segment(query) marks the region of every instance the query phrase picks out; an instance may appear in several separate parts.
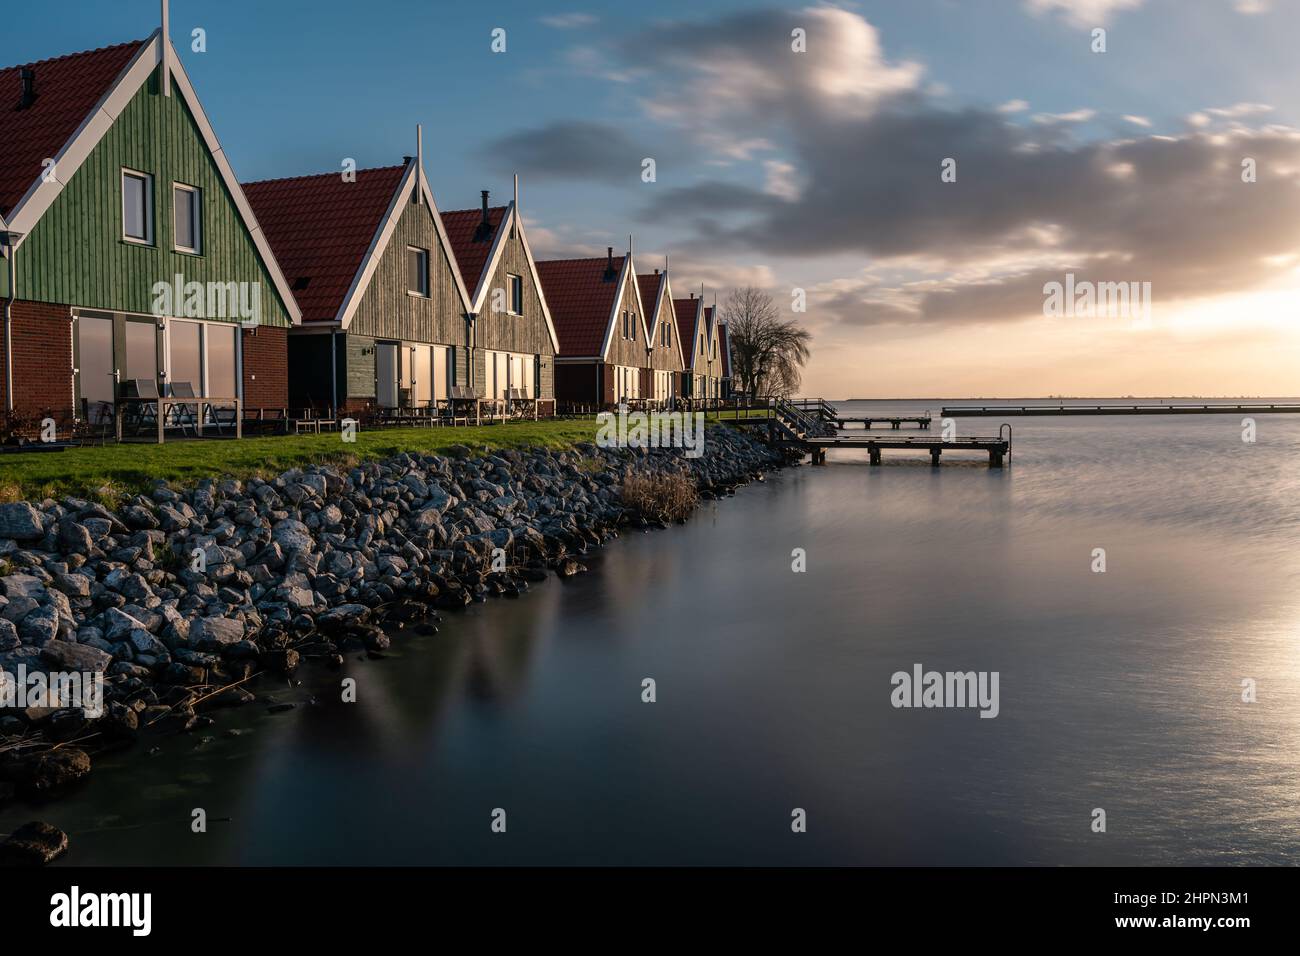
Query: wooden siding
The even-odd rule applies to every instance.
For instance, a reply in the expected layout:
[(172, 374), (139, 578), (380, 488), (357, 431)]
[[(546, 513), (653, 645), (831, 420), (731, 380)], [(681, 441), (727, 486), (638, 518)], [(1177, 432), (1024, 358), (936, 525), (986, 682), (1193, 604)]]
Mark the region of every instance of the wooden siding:
[[(532, 277), (532, 271), (525, 248), (516, 234), (507, 238), (498, 264), (487, 286), (487, 294), (480, 313), (476, 318), (475, 343), (478, 348), (546, 356), (554, 356), (554, 350), (541, 305), (541, 295)], [(495, 290), (501, 290), (501, 297), (508, 307), (509, 300), (508, 274), (519, 275), (523, 280), (523, 300), (522, 313), (517, 315), (493, 311), (494, 298), (498, 297)]]
[[(261, 323), (286, 327), (292, 322), (258, 253), (182, 96), (174, 86), (171, 98), (159, 95), (156, 70), (99, 142), (31, 232), (17, 254), (18, 290), (24, 299), (122, 312), (152, 314), (154, 284), (181, 274), (185, 281), (260, 283)], [(123, 240), (121, 170), (125, 167), (153, 175), (153, 244), (145, 246)], [(201, 252), (195, 255), (173, 251), (173, 182), (199, 187), (202, 197)]]
[[(348, 327), (348, 332), (377, 338), (446, 345), (469, 345), (468, 322), (457, 290), (450, 260), (438, 237), (431, 208), (424, 204), (413, 204), (409, 195), (404, 198), (405, 208), (376, 268)], [(408, 292), (406, 253), (408, 245), (429, 250), (429, 297), (414, 296)]]
[[(650, 368), (679, 372), (684, 368), (678, 333), (675, 322), (673, 305), (670, 296), (664, 295), (661, 299), (657, 325), (652, 334), (654, 338), (654, 347), (650, 357)], [(671, 344), (667, 346), (662, 345), (662, 330), (665, 325), (671, 330)], [(653, 309), (654, 303), (645, 303), (647, 310)]]
[(372, 399), (376, 398), (376, 362), (374, 338), (349, 332), (343, 337), (346, 342), (346, 397)]
[[(622, 302), (615, 318), (612, 340), (606, 360), (608, 364), (639, 368), (648, 366), (647, 344), (640, 316), (634, 324), (636, 339), (632, 340), (625, 338), (622, 333), (622, 311), (640, 312), (637, 305), (637, 281), (632, 269), (628, 268)], [(653, 308), (653, 302), (645, 307)]]

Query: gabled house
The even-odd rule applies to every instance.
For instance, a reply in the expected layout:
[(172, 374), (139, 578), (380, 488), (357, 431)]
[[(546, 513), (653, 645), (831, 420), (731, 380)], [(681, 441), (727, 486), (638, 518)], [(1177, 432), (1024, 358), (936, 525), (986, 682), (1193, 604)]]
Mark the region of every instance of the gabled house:
[(688, 299), (674, 299), (674, 309), (679, 337), (682, 343), (684, 368), (684, 396), (694, 399), (707, 399), (719, 396), (717, 346), (713, 326), (713, 307), (705, 307), (703, 298), (697, 298), (693, 292)]
[(0, 381), (6, 418), (24, 432), (39, 418), (107, 420), (138, 380), (146, 392), (189, 386), (195, 395), (242, 399), (245, 407), (285, 405), (286, 332), (301, 318), (297, 305), (174, 48), (161, 28), (145, 39), (0, 70), (0, 299), (4, 304), (4, 333), (0, 343)]
[(481, 208), (442, 212), (442, 220), (469, 297), (470, 370), (469, 381), (483, 398), (508, 398), (513, 390), (525, 398), (553, 399), (558, 338), (536, 264), (527, 240), (517, 197), (505, 206), (489, 207), (489, 191), (483, 190)]
[(559, 353), (556, 359), (555, 390), (557, 400), (571, 407), (610, 407), (625, 399), (641, 399), (642, 370), (648, 368), (646, 345), (649, 335), (631, 253), (615, 258), (611, 246), (605, 259), (596, 258), (542, 261), (537, 263), (542, 284), (559, 339)]
[(333, 408), (345, 414), (358, 415), (380, 408), (423, 406), (448, 396), (450, 387), (469, 383), (469, 297), (422, 168), (419, 138), (416, 155), (395, 166), (249, 183), (244, 186), (302, 309), (302, 322), (289, 339), (289, 403), (291, 408)]
[(720, 396), (725, 399), (731, 398), (734, 393), (734, 387), (732, 377), (732, 360), (728, 324), (724, 321), (719, 321), (716, 328), (721, 367)]
[(668, 271), (656, 269), (653, 274), (637, 276), (641, 299), (646, 309), (649, 338), (648, 366), (645, 370), (642, 385), (642, 395), (658, 402), (666, 402), (682, 396), (682, 374), (685, 368), (680, 336), (677, 331)]
[(704, 334), (703, 370), (704, 386), (702, 397), (711, 398), (720, 398), (722, 394), (723, 361), (720, 343), (720, 322), (716, 304), (704, 310), (705, 327)]

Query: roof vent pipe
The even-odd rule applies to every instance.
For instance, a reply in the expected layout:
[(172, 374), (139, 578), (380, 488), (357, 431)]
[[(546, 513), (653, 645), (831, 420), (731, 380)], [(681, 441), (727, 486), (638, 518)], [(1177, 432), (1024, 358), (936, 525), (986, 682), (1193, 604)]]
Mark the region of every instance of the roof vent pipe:
[(491, 238), (492, 234), (492, 230), (489, 218), (489, 190), (481, 190), (481, 206), (482, 210), (481, 221), (475, 232), (475, 241), (483, 241)]
[(25, 109), (31, 106), (34, 102), (36, 98), (35, 85), (35, 72), (33, 68), (29, 67), (23, 67), (20, 74), (22, 87), (21, 90), (21, 95), (18, 109)]

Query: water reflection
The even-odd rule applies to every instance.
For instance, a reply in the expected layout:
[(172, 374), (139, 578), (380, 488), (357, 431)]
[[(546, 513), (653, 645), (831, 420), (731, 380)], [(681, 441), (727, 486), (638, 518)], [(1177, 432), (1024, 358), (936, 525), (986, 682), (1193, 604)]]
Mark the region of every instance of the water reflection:
[[(787, 472), (705, 507), (694, 522), (663, 532), (629, 535), (589, 560), (591, 575), (543, 584), (518, 601), (495, 601), (450, 618), (436, 637), (400, 636), (388, 661), (348, 660), (343, 674), (315, 671), (279, 698), (317, 702), (274, 717), (257, 708), (228, 713), (210, 743), (173, 738), (155, 758), (136, 752), (102, 760), (86, 790), (39, 813), (73, 835), (72, 863), (1005, 863), (1293, 863), (1300, 859), (1300, 716), (1298, 498), (1288, 492), (1300, 471), (1300, 421), (1268, 423), (1268, 442), (1229, 463), (1217, 423), (1124, 421), (1104, 428), (1090, 421), (1023, 423), (1011, 469), (887, 460), (879, 470), (841, 460)], [(999, 671), (1001, 716), (983, 721), (972, 711), (892, 709), (888, 675), (918, 663), (937, 669)], [(188, 832), (192, 807), (232, 819), (200, 837)], [(13, 806), (0, 813), (0, 831), (33, 816)], [(341, 677), (358, 680), (358, 703), (340, 702)], [(1258, 680), (1259, 703), (1241, 703), (1241, 678)], [(489, 833), (493, 808), (508, 810), (507, 835)], [(789, 832), (792, 808), (808, 811), (808, 833)], [(1108, 833), (1090, 832), (1094, 807), (1107, 809)], [(1107, 549), (1107, 573), (1090, 572), (1093, 548)], [(659, 701), (641, 703), (643, 678), (655, 678)], [(791, 572), (792, 548), (806, 549), (807, 573)]]

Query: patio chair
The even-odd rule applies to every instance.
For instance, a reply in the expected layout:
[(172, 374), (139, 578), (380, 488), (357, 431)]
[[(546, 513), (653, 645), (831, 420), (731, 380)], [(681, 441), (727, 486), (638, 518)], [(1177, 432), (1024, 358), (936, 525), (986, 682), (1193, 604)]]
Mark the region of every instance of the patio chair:
[[(173, 427), (179, 427), (183, 435), (187, 430), (197, 435), (198, 419), (197, 421), (198, 405), (171, 405), (166, 414), (166, 425)], [(169, 387), (170, 397), (185, 398), (196, 398), (195, 392), (191, 382), (173, 382)]]
[(138, 379), (128, 380), (123, 398), (127, 399), (123, 416), (123, 423), (133, 429), (143, 429), (148, 426), (157, 426), (159, 390), (156, 379)]

